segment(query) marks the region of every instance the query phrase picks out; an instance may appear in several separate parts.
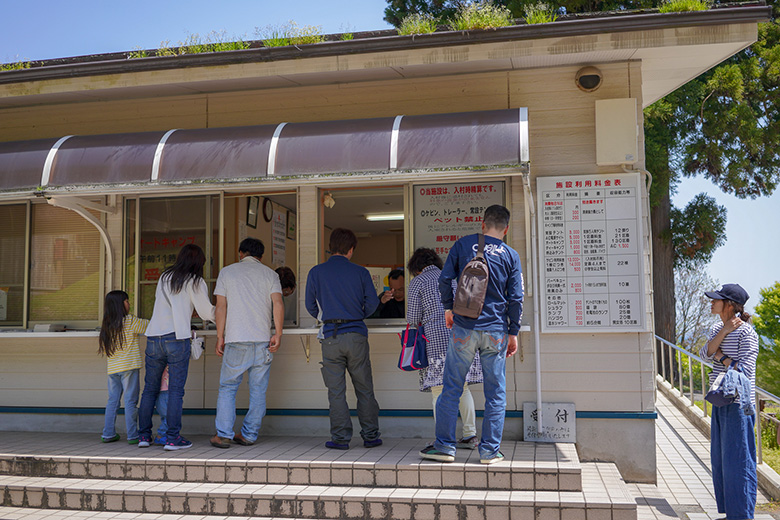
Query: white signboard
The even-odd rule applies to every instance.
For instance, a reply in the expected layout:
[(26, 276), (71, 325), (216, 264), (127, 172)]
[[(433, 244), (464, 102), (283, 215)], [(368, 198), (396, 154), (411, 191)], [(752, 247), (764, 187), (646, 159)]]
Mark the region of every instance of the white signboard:
[(280, 211), (275, 209), (273, 213), (272, 226), (272, 261), (275, 266), (284, 266), (286, 261), (286, 242), (287, 220), (287, 211)]
[(425, 247), (433, 249), (445, 260), (453, 244), (463, 236), (480, 232), (484, 210), (495, 204), (504, 204), (504, 181), (487, 181), (485, 182), (473, 182), (421, 185), (414, 186), (413, 206), (415, 215), (414, 222), (414, 248)]
[(537, 402), (523, 402), (524, 441), (543, 442), (576, 442), (576, 412), (574, 403), (542, 403), (542, 425), (541, 432), (538, 426)]
[(539, 249), (542, 279), (542, 332), (585, 332), (600, 331), (621, 332), (645, 330), (642, 223), (639, 174), (600, 174), (537, 178)]

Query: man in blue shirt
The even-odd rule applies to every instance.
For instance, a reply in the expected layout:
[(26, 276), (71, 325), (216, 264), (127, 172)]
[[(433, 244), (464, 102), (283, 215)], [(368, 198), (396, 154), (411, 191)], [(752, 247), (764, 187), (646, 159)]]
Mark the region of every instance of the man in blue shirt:
[(322, 349), (321, 373), (328, 391), (331, 440), (325, 443), (327, 448), (348, 450), (353, 431), (349, 408), (346, 399), (346, 386), (345, 371), (349, 372), (356, 393), (358, 418), (365, 447), (370, 448), (382, 445), (378, 424), (379, 405), (375, 400), (366, 325), (363, 320), (373, 314), (379, 303), (368, 269), (350, 262), (357, 243), (356, 235), (350, 229), (336, 228), (331, 232), (329, 248), (332, 255), (326, 262), (311, 269), (307, 278), (305, 305), (311, 315), (323, 322), (321, 343)]
[(453, 314), (453, 296), (452, 281), (458, 278), (466, 264), (475, 257), (478, 249), (479, 234), (468, 235), (458, 240), (452, 247), (439, 280), (439, 287), (445, 312), (446, 326), (453, 330), (445, 361), (442, 392), (436, 404), (436, 441), (419, 453), (423, 458), (447, 462), (454, 462), (456, 450), (455, 435), (459, 401), (468, 371), (478, 350), (483, 370), (485, 402), (481, 441), (479, 445), (480, 461), (485, 464), (499, 462), (505, 458), (499, 450), (503, 431), (506, 403), (506, 358), (516, 353), (523, 298), (522, 272), (518, 253), (503, 242), (510, 220), (510, 212), (504, 206), (494, 205), (486, 209), (482, 225), (482, 232), (485, 236), (484, 256), (489, 268), (488, 286), (483, 307), (478, 318), (470, 318)]

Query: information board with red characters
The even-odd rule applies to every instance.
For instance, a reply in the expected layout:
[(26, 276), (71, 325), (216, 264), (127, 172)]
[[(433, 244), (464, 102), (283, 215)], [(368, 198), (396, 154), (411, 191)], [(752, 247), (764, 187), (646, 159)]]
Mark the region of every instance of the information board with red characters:
[(542, 332), (567, 332), (600, 331), (621, 332), (645, 330), (645, 305), (640, 174), (601, 174), (563, 177), (545, 177), (537, 179), (539, 246), (541, 276), (542, 308)]
[(485, 209), (494, 204), (504, 205), (504, 181), (487, 181), (423, 185), (413, 186), (414, 230), (414, 248), (425, 247), (434, 249), (445, 262), (450, 249), (458, 239), (466, 235), (480, 232)]

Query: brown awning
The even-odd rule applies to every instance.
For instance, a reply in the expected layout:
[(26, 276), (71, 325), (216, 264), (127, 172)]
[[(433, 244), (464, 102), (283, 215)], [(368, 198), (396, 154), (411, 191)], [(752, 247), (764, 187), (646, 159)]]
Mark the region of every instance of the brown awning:
[(268, 157), (271, 141), (277, 125), (220, 128), (189, 130), (178, 130), (170, 134), (164, 145), (160, 161), (158, 181), (176, 181), (218, 179), (222, 180), (265, 177), (267, 173)]
[(39, 187), (91, 186), (148, 183), (153, 184), (240, 180), (299, 175), (405, 171), (430, 169), (512, 166), (528, 162), (527, 109), (510, 109), (493, 111), (354, 120), (315, 122), (257, 126), (67, 137), (57, 140), (49, 140), (0, 143), (0, 191)]
[(48, 186), (58, 186), (104, 184), (135, 183), (149, 181), (155, 152), (164, 132), (147, 132), (124, 134), (84, 136), (74, 136), (64, 141), (56, 152), (49, 175)]
[(48, 154), (58, 139), (44, 139), (42, 140), (11, 142), (0, 142), (0, 190), (12, 190), (28, 188), (37, 188), (40, 184), (41, 176)]

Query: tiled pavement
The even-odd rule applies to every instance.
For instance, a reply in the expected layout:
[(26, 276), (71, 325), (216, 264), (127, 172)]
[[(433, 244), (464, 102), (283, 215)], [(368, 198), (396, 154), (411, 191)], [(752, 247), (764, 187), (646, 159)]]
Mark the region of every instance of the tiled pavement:
[[(658, 485), (640, 484), (628, 484), (628, 490), (638, 505), (637, 520), (670, 520), (676, 518), (687, 520), (713, 520), (722, 516), (717, 513), (712, 493), (709, 463), (709, 442), (659, 391), (656, 404), (659, 415), (656, 425)], [(72, 511), (0, 507), (0, 520), (60, 520), (64, 519), (109, 520), (239, 520), (245, 517), (238, 517), (118, 512)], [(17, 434), (0, 433), (0, 452), (9, 453), (9, 444), (13, 444), (15, 453), (42, 451), (63, 456), (82, 457), (120, 456), (130, 458), (151, 452), (118, 443), (113, 445), (90, 445), (90, 453), (85, 453), (83, 445), (64, 448), (54, 435), (47, 444), (36, 439), (33, 450), (20, 450)], [(609, 495), (611, 491), (605, 483), (614, 480), (613, 466), (606, 464), (583, 464), (582, 483), (583, 489), (592, 494)], [(167, 457), (192, 459), (215, 457), (225, 460), (250, 455), (241, 449), (216, 450), (201, 441), (192, 449), (168, 455)], [(322, 453), (326, 458), (343, 456), (347, 453), (360, 453), (359, 458), (368, 462), (372, 460), (377, 451), (360, 449), (337, 454), (328, 450)], [(416, 447), (413, 441), (399, 441), (396, 450), (409, 449), (408, 461), (414, 458)], [(292, 438), (286, 449), (278, 444), (275, 449), (289, 452), (287, 458), (294, 459), (290, 454), (296, 450)], [(772, 515), (758, 513), (755, 520), (773, 520)], [(767, 503), (766, 497), (760, 494), (758, 503)], [(321, 444), (319, 439), (311, 439), (311, 446)], [(322, 450), (313, 447), (310, 456)], [(262, 451), (262, 447), (256, 446), (252, 450)], [(453, 489), (443, 491), (451, 493), (458, 491)], [(404, 464), (403, 456), (399, 465)]]

